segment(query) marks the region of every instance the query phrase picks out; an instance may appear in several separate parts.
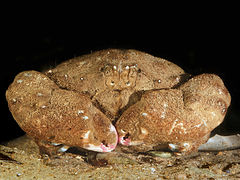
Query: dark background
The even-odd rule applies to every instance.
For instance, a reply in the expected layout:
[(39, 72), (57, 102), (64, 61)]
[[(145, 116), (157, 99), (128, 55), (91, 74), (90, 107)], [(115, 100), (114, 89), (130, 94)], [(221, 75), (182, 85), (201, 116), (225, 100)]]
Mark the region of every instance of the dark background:
[(25, 133), (18, 126), (9, 112), (6, 100), (4, 95), (7, 88), (17, 74), (22, 71), (33, 69), (39, 71), (55, 66), (61, 62), (71, 58), (106, 48), (122, 48), (127, 49), (131, 48), (146, 52), (156, 56), (164, 58), (182, 67), (185, 71), (194, 75), (205, 73), (214, 73), (218, 75), (222, 78), (232, 97), (232, 102), (224, 122), (215, 132), (225, 134), (240, 133), (240, 111), (239, 68), (239, 41), (240, 43), (239, 27), (234, 15), (227, 17), (220, 11), (218, 15), (209, 16), (197, 18), (193, 17), (189, 13), (188, 18), (176, 16), (169, 20), (168, 14), (162, 15), (156, 14), (154, 20), (150, 22), (151, 19), (137, 16), (129, 17), (112, 18), (110, 14), (104, 17), (86, 18), (80, 15), (71, 22), (72, 18), (66, 18), (64, 12), (50, 18), (46, 17), (31, 18), (31, 14), (20, 18), (15, 18), (6, 29), (6, 33), (2, 34), (3, 38), (7, 39), (8, 44), (9, 56), (3, 60), (4, 64), (1, 71), (1, 115), (0, 136), (0, 142), (15, 138)]

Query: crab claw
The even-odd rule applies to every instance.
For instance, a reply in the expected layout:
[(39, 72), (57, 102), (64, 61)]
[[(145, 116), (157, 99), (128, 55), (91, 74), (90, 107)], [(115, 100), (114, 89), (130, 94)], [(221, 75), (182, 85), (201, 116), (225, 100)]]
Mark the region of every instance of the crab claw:
[(115, 138), (115, 140), (113, 144), (108, 144), (104, 141), (103, 140), (100, 146), (101, 150), (102, 148), (102, 152), (110, 152), (115, 149), (118, 143), (118, 134), (116, 128), (111, 124), (110, 123), (110, 127), (109, 131), (110, 129), (110, 134), (114, 134)]
[[(101, 140), (101, 142), (99, 145), (99, 141), (93, 141), (88, 143), (87, 142), (85, 147), (84, 145), (84, 150), (85, 149), (98, 152), (110, 152), (116, 148), (118, 141), (118, 136), (117, 132), (115, 128), (112, 124), (110, 124), (109, 131), (105, 138)], [(88, 135), (89, 137), (89, 132)]]
[(131, 141), (129, 137), (124, 136), (120, 136), (118, 142), (119, 140), (119, 143), (126, 146), (130, 146), (131, 145)]

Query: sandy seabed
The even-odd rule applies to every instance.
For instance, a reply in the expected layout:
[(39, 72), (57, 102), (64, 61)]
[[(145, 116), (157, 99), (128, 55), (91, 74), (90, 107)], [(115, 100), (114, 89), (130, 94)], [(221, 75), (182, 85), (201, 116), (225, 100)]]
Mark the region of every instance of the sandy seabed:
[(108, 153), (83, 153), (70, 151), (51, 158), (40, 156), (38, 148), (32, 140), (26, 136), (23, 136), (12, 141), (0, 145), (0, 178), (5, 180), (10, 179), (69, 179), (102, 179), (106, 180), (111, 179), (167, 179), (234, 179), (240, 179), (240, 149), (228, 151), (212, 152), (200, 152), (189, 155), (179, 155), (168, 152), (153, 151), (148, 153), (130, 153), (124, 150), (125, 147), (118, 147), (114, 152)]

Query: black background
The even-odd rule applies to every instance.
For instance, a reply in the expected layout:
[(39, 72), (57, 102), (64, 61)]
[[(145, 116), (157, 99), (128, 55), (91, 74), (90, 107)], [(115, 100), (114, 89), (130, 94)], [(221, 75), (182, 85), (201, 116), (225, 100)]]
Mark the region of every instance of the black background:
[(106, 48), (112, 48), (135, 49), (149, 53), (155, 56), (161, 57), (173, 62), (181, 67), (187, 72), (196, 75), (202, 73), (214, 73), (218, 75), (222, 78), (232, 97), (232, 102), (224, 122), (217, 130), (218, 133), (226, 134), (240, 133), (240, 93), (238, 85), (239, 83), (239, 42), (240, 38), (239, 31), (239, 24), (236, 20), (236, 16), (233, 11), (227, 17), (224, 11), (215, 12), (210, 15), (201, 16), (206, 13), (202, 10), (192, 16), (193, 11), (184, 16), (180, 16), (177, 12), (173, 17), (169, 17), (169, 14), (161, 14), (157, 13), (150, 17), (146, 17), (144, 13), (142, 15), (122, 16), (123, 12), (118, 18), (112, 15), (114, 9), (105, 16), (100, 16), (97, 12), (92, 18), (90, 15), (94, 10), (88, 11), (88, 13), (78, 14), (79, 10), (72, 17), (68, 17), (64, 11), (53, 13), (53, 16), (44, 16), (45, 10), (39, 12), (39, 16), (35, 17), (30, 13), (25, 16), (16, 16), (4, 28), (6, 32), (2, 33), (2, 37), (6, 42), (5, 47), (8, 54), (2, 61), (1, 79), (1, 111), (0, 142), (15, 138), (24, 134), (12, 117), (8, 109), (7, 103), (5, 99), (5, 91), (16, 75), (21, 71), (33, 69), (39, 71), (55, 66), (61, 62), (71, 58)]

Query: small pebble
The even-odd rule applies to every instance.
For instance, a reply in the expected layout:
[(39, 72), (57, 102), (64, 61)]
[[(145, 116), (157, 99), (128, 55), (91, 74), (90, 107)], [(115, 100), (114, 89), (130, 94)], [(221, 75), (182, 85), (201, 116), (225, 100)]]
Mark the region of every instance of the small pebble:
[(84, 159), (80, 156), (76, 156), (76, 159), (82, 160)]
[(150, 168), (152, 174), (154, 174), (156, 171), (156, 169), (152, 167), (153, 168)]
[(169, 158), (172, 157), (172, 154), (168, 152), (155, 151), (151, 151), (147, 153), (153, 156), (165, 158)]
[(228, 169), (224, 172), (228, 173), (232, 172)]
[(187, 178), (186, 174), (179, 174), (175, 177), (176, 179), (177, 180), (183, 180), (187, 179)]

